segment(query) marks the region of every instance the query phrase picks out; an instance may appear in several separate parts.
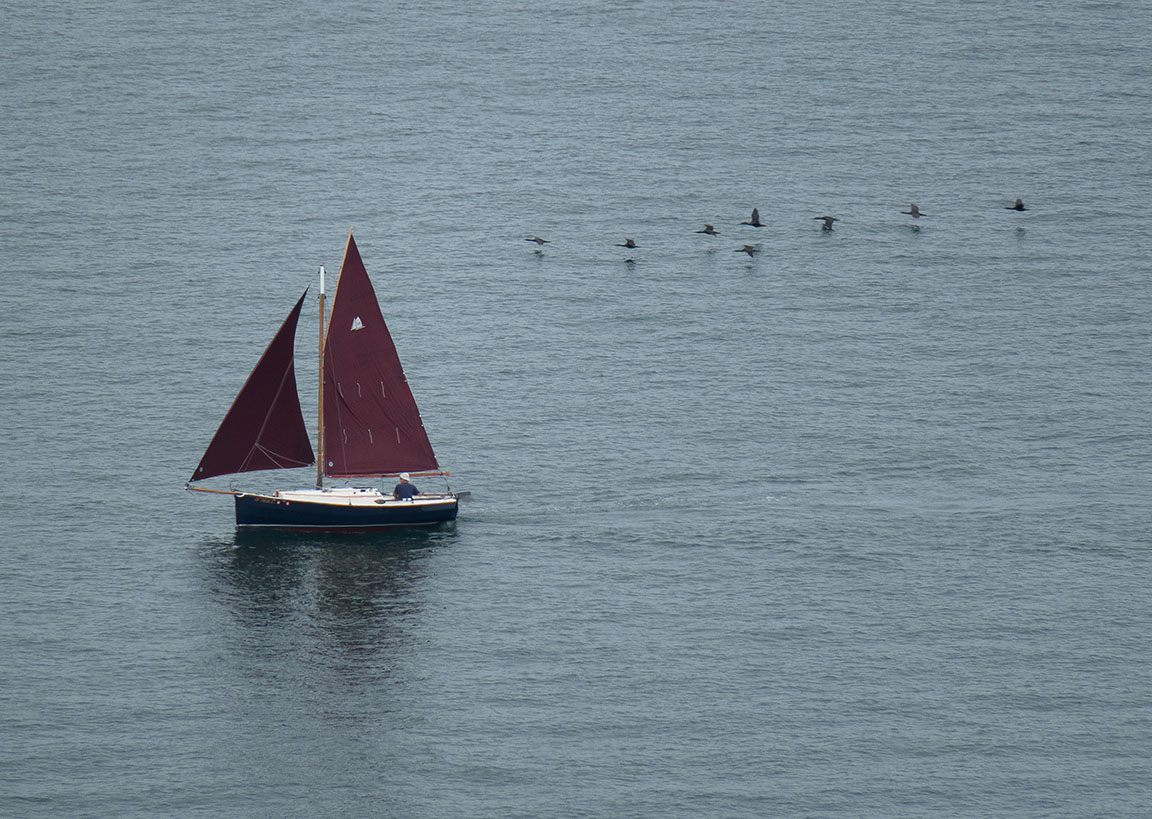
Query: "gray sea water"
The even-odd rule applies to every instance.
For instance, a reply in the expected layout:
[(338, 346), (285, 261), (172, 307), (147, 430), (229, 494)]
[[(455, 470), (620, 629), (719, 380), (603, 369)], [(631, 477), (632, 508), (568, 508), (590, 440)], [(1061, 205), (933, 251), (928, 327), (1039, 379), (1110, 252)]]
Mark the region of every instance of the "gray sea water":
[[(1144, 817), (1152, 814), (1152, 417), (1152, 240), (1146, 218), (1152, 203), (1152, 6), (1107, 2), (909, 4), (878, 0), (797, 5), (750, 2), (136, 2), (6, 4), (0, 41), (0, 409), (6, 445), (0, 468), (0, 815), (18, 817), (653, 817)], [(366, 537), (237, 535), (228, 499), (183, 492), (183, 485), (248, 371), (320, 264), (333, 273), (352, 225), (441, 462), (475, 499), (448, 530)], [(301, 322), (299, 378), (311, 413), (316, 308), (310, 301)], [(756, 206), (767, 227), (741, 226)]]

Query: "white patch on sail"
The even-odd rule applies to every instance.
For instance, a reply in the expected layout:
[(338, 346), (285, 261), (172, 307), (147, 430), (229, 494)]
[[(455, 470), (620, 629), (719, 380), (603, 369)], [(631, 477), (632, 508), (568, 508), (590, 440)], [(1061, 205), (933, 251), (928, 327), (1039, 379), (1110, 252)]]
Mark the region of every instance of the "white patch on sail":
[(351, 327), (352, 332), (353, 331), (365, 328), (359, 316), (356, 316), (353, 321)]

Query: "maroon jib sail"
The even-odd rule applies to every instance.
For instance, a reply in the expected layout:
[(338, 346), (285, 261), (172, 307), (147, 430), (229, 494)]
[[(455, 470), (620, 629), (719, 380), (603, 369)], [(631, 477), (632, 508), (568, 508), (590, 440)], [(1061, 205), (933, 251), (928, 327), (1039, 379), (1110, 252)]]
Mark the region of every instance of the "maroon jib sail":
[(294, 370), (293, 351), (295, 331), (305, 296), (305, 291), (251, 373), (210, 443), (192, 477), (193, 481), (221, 475), (272, 469), (302, 467), (314, 463), (315, 459), (301, 411)]
[(349, 236), (330, 315), (324, 347), (323, 432), (324, 473), (330, 477), (376, 476), (404, 472), (435, 471), (438, 465), (393, 342), (383, 318), (375, 294), (353, 238)]

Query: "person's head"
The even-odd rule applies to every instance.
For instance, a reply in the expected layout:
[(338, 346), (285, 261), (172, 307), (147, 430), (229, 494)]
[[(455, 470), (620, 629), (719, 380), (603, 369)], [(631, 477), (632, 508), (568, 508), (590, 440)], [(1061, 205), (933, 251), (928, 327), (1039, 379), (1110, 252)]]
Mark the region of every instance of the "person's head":
[(410, 476), (408, 472), (400, 473), (399, 478), (401, 482), (409, 482)]

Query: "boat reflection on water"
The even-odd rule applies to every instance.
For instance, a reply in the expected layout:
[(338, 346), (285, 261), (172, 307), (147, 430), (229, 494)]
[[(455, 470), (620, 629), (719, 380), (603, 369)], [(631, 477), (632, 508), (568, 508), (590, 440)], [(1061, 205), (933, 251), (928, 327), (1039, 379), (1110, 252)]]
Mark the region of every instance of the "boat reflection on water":
[(427, 548), (448, 543), (456, 537), (456, 523), (446, 523), (437, 528), (426, 529), (408, 528), (356, 531), (312, 531), (302, 530), (237, 528), (230, 539), (219, 542), (230, 545), (236, 552), (251, 550), (274, 550), (304, 548), (331, 547), (344, 551), (365, 549), (377, 555), (398, 551)]
[[(203, 554), (210, 597), (226, 615), (218, 622), (229, 663), (241, 666), (247, 676), (281, 675), (287, 662), (301, 673), (339, 682), (340, 686), (367, 684), (391, 675), (395, 659), (406, 651), (425, 611), (425, 587), (430, 563), (456, 536), (454, 529), (437, 530), (392, 530), (371, 534), (236, 530), (233, 537), (209, 542)], [(318, 678), (309, 685), (326, 685)]]

